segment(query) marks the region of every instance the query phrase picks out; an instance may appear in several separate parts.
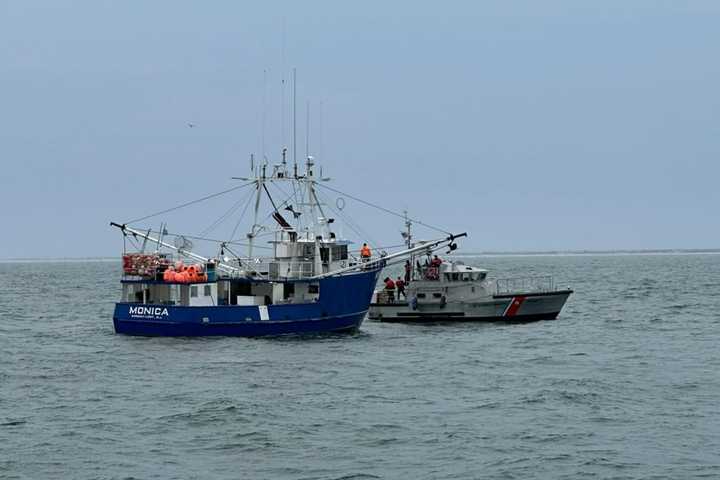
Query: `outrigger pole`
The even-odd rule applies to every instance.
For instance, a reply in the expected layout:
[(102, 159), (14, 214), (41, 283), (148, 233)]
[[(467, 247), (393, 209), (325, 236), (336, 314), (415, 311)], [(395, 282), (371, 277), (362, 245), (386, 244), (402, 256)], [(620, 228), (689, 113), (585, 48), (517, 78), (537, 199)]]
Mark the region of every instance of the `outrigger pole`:
[[(188, 251), (178, 248), (159, 239), (151, 236), (147, 233), (134, 229), (125, 225), (121, 225), (114, 222), (110, 222), (110, 225), (121, 229), (124, 233), (128, 232), (136, 236), (141, 236), (145, 241), (149, 240), (153, 242), (157, 242), (158, 244), (176, 251), (186, 256), (202, 262), (208, 262), (210, 259)], [(240, 269), (227, 264), (223, 262), (217, 262), (217, 267), (229, 273), (234, 273), (240, 271)]]
[(312, 277), (312, 279), (319, 279), (355, 270), (360, 270), (380, 266), (384, 267), (384, 262), (395, 258), (409, 255), (426, 250), (432, 250), (441, 245), (448, 242), (451, 250), (455, 250), (456, 247), (454, 243), (455, 239), (468, 236), (466, 232), (449, 236), (443, 239), (439, 239), (427, 242), (408, 249), (385, 256), (378, 259), (336, 270)]

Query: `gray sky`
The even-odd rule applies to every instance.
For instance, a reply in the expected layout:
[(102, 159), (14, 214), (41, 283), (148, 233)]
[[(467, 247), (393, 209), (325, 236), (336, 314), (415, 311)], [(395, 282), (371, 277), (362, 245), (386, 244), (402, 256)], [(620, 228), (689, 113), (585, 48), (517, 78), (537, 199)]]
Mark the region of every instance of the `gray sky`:
[[(65, 1), (0, 0), (0, 216), (3, 230), (0, 257), (115, 255), (122, 246), (120, 234), (107, 225), (110, 220), (124, 221), (236, 185), (229, 176), (247, 174), (249, 152), (260, 153), (263, 71), (267, 68), (266, 154), (276, 161), (281, 147), (281, 79), (283, 71), (298, 67), (299, 152), (304, 152), (305, 100), (312, 102), (311, 148), (338, 188), (453, 230), (470, 232), (464, 250), (512, 250), (718, 247), (720, 121), (720, 1), (378, 2), (311, 2)], [(241, 197), (232, 196), (168, 219), (173, 230), (200, 233)], [(401, 222), (349, 203), (346, 209), (378, 242), (397, 243)], [(285, 59), (282, 53), (283, 19), (286, 26)], [(322, 101), (322, 130), (317, 112)]]

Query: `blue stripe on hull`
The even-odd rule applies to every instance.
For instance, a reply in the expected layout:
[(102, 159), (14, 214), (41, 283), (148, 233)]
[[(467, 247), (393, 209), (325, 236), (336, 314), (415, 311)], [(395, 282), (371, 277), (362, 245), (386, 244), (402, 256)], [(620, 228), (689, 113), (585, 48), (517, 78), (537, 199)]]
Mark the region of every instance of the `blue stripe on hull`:
[(379, 272), (374, 270), (347, 275), (320, 279), (320, 297), (316, 302), (301, 304), (276, 304), (267, 306), (268, 320), (261, 320), (259, 306), (196, 306), (146, 305), (135, 303), (116, 303), (113, 319), (116, 332), (122, 334), (152, 336), (255, 336), (333, 332), (358, 329), (368, 309)]
[(239, 336), (246, 337), (271, 336), (293, 334), (311, 334), (350, 331), (358, 330), (367, 312), (363, 312), (342, 316), (302, 320), (274, 321), (241, 321), (233, 322), (201, 323), (136, 320), (126, 320), (114, 319), (115, 332), (122, 334), (145, 336)]

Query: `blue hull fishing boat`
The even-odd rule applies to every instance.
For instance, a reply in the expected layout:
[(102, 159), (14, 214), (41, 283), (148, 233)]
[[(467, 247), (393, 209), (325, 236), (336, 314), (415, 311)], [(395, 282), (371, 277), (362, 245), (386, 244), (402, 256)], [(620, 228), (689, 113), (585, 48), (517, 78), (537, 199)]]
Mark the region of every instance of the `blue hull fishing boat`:
[[(337, 210), (332, 209), (330, 200), (321, 201), (317, 187), (328, 178), (316, 178), (314, 158), (308, 154), (304, 173), (298, 173), (298, 166), (288, 169), (284, 148), (281, 161), (268, 172), (268, 163), (256, 167), (251, 155), (253, 179), (237, 187), (203, 198), (199, 201), (242, 188), (252, 189), (245, 205), (254, 205), (254, 220), (244, 243), (234, 239), (219, 240), (169, 233), (164, 221), (157, 230), (129, 226), (143, 220), (167, 213), (170, 209), (122, 224), (111, 222), (122, 232), (124, 241), (122, 297), (115, 307), (113, 318), (115, 330), (119, 334), (154, 336), (262, 336), (343, 332), (357, 330), (367, 313), (381, 271), (387, 266), (417, 252), (429, 253), (444, 247), (456, 249), (453, 234), (393, 253), (384, 252), (373, 258), (366, 246), (357, 257), (349, 248), (352, 242), (343, 239), (334, 231), (335, 219), (329, 216), (328, 209), (340, 214), (345, 205), (342, 197), (335, 200)], [(194, 253), (191, 239), (215, 242), (218, 248), (217, 256), (210, 258)], [(265, 257), (255, 256), (258, 236), (272, 236), (269, 242), (272, 255)], [(274, 220), (272, 226), (259, 224), (261, 199), (269, 200), (270, 211), (265, 218)], [(282, 202), (276, 201), (270, 193), (269, 185), (288, 194)], [(285, 219), (280, 210), (292, 213), (293, 225)], [(236, 254), (234, 248), (247, 247), (247, 255)], [(293, 183), (290, 190), (277, 186), (288, 182)], [(181, 209), (194, 202), (188, 202), (176, 208)]]
[[(441, 248), (456, 249), (454, 239), (460, 236), (423, 224), (443, 233), (443, 237), (391, 253), (376, 245), (363, 245), (359, 252), (350, 250), (351, 241), (342, 238), (334, 217), (339, 217), (357, 234), (360, 227), (343, 213), (346, 197), (395, 215), (404, 216), (323, 185), (330, 180), (317, 171), (315, 160), (309, 153), (309, 142), (306, 138), (306, 161), (302, 172), (297, 163), (295, 126), (293, 120), (293, 166), (288, 165), (286, 148), (282, 148), (281, 161), (271, 165), (263, 152), (261, 163), (250, 156), (250, 178), (233, 178), (245, 183), (221, 192), (124, 223), (110, 222), (124, 234), (122, 298), (115, 306), (113, 320), (115, 331), (120, 334), (154, 336), (242, 336), (246, 337), (355, 331), (365, 319), (381, 270), (418, 252), (428, 253)], [(198, 236), (168, 232), (168, 218), (164, 218), (158, 229), (139, 226), (138, 222), (163, 215), (242, 189), (247, 193)], [(229, 236), (223, 241), (203, 236), (232, 216), (245, 205)], [(235, 235), (249, 206), (255, 215), (244, 239)], [(207, 242), (217, 253), (209, 258), (193, 252), (193, 241)], [(318, 188), (343, 196), (334, 199), (324, 198)], [(257, 244), (259, 237), (265, 237), (270, 245), (264, 247)], [(269, 255), (259, 256), (256, 251), (263, 248), (273, 251)], [(377, 247), (381, 255), (371, 256), (370, 246)], [(295, 109), (293, 92), (293, 119)]]
[(232, 278), (219, 279), (215, 282), (206, 282), (194, 284), (173, 284), (128, 280), (122, 282), (133, 291), (136, 286), (153, 291), (170, 288), (208, 290), (211, 294), (217, 292), (218, 287), (226, 292), (243, 289), (252, 291), (255, 287), (262, 291), (290, 288), (295, 292), (312, 290), (317, 293), (301, 302), (272, 302), (266, 305), (229, 305), (223, 300), (220, 304), (190, 306), (181, 304), (122, 302), (115, 304), (114, 325), (117, 333), (133, 335), (158, 336), (239, 336), (245, 337), (342, 332), (351, 332), (358, 329), (366, 315), (379, 272), (379, 267), (370, 270), (312, 280), (293, 280), (280, 283)]

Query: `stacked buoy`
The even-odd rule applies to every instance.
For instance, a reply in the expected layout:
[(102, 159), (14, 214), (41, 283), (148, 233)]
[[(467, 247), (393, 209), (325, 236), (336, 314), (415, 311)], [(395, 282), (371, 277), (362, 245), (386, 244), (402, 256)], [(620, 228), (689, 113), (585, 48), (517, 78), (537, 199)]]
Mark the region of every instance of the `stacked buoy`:
[(183, 283), (192, 283), (207, 282), (207, 275), (204, 273), (202, 264), (188, 265), (184, 265), (182, 261), (177, 261), (174, 267), (170, 266), (164, 273), (163, 278), (164, 282)]

